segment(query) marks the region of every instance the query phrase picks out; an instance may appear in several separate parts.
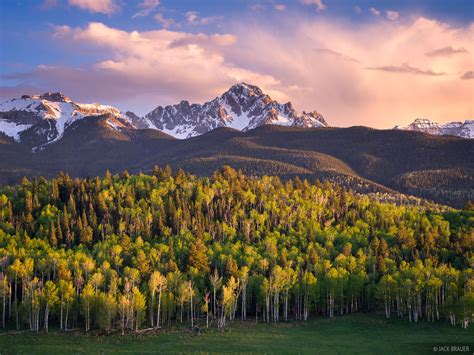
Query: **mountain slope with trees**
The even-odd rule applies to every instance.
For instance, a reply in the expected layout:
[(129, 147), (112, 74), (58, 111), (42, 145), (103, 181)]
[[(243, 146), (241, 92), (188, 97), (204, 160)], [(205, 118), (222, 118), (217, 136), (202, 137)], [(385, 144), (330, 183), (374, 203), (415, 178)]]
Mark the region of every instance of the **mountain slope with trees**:
[(297, 177), (333, 181), (361, 192), (404, 193), (457, 207), (462, 207), (474, 199), (474, 141), (455, 137), (430, 135), (422, 133), (398, 130), (377, 130), (364, 127), (338, 128), (303, 128), (266, 125), (246, 132), (241, 132), (227, 128), (220, 128), (203, 135), (185, 140), (178, 140), (157, 130), (113, 129), (108, 123), (113, 117), (109, 115), (82, 118), (70, 126), (60, 141), (49, 145), (40, 151), (32, 152), (31, 147), (7, 137), (0, 138), (0, 184), (17, 184), (23, 176), (38, 176), (53, 177), (61, 171), (80, 177), (103, 175), (108, 168), (113, 174), (127, 169), (130, 173), (151, 172), (154, 165), (169, 165), (175, 169), (180, 168), (207, 177), (226, 163), (240, 169), (249, 175), (277, 175), (284, 179)]
[(415, 206), (400, 206), (379, 202), (330, 184), (312, 183), (297, 178), (283, 182), (277, 177), (247, 177), (227, 166), (207, 178), (195, 177), (180, 170), (174, 176), (169, 168), (154, 167), (152, 175), (106, 174), (104, 178), (73, 179), (63, 174), (54, 179), (22, 180), (21, 185), (3, 188), (0, 192), (0, 284), (1, 322), (20, 329), (47, 330), (53, 324), (63, 330), (81, 326), (87, 331), (98, 329), (105, 330), (137, 331), (143, 327), (166, 327), (179, 323), (224, 327), (234, 320), (256, 319), (267, 322), (308, 319), (315, 316), (333, 317), (362, 311), (383, 313), (387, 317), (401, 317), (413, 323), (423, 319), (433, 322), (446, 318), (453, 325), (468, 326), (474, 309), (473, 238), (474, 215), (472, 211), (447, 210), (443, 212)]

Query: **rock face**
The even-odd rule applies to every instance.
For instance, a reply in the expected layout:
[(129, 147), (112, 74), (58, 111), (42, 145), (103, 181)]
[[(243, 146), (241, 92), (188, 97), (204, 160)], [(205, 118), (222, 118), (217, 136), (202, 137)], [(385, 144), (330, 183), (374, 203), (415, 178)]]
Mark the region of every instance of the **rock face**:
[(414, 120), (410, 125), (403, 127), (397, 126), (393, 129), (398, 129), (416, 131), (424, 132), (429, 134), (438, 135), (448, 135), (457, 136), (465, 138), (474, 138), (474, 120), (467, 120), (463, 122), (453, 122), (445, 124), (439, 124), (428, 119), (419, 118)]
[(133, 127), (118, 109), (110, 106), (95, 104), (81, 104), (73, 102), (71, 99), (61, 93), (46, 93), (41, 95), (24, 95), (19, 99), (13, 99), (0, 103), (0, 132), (15, 139), (16, 141), (26, 143), (36, 148), (58, 141), (64, 134), (67, 128), (73, 123), (85, 117), (92, 116), (100, 116), (106, 114), (110, 114), (107, 124), (112, 129), (118, 130), (125, 127)]
[(191, 104), (187, 101), (182, 101), (178, 104), (158, 107), (143, 117), (136, 117), (128, 116), (133, 124), (140, 128), (149, 128), (158, 129), (177, 138), (188, 138), (200, 135), (219, 127), (228, 127), (244, 131), (268, 124), (272, 124), (288, 126), (315, 127), (323, 127), (328, 126), (322, 115), (315, 111), (308, 113), (298, 113), (293, 107), (291, 103), (281, 104), (264, 94), (258, 86), (241, 83), (233, 86), (221, 96), (203, 104)]
[(264, 94), (260, 88), (244, 83), (233, 86), (221, 96), (203, 104), (191, 104), (187, 101), (182, 101), (178, 104), (164, 107), (160, 106), (141, 118), (131, 111), (123, 112), (114, 107), (96, 104), (81, 104), (73, 101), (62, 93), (45, 93), (41, 95), (24, 95), (20, 98), (10, 100), (0, 103), (0, 132), (20, 142), (26, 143), (34, 147), (38, 147), (55, 142), (61, 139), (66, 129), (73, 123), (85, 117), (111, 114), (115, 119), (109, 122), (110, 127), (117, 130), (125, 127), (143, 129), (155, 129), (160, 130), (177, 138), (188, 138), (200, 135), (219, 127), (228, 127), (245, 131), (264, 125), (271, 124), (287, 126), (316, 127), (323, 127), (328, 126), (322, 115), (317, 112), (300, 113), (295, 110), (290, 102), (281, 104)]

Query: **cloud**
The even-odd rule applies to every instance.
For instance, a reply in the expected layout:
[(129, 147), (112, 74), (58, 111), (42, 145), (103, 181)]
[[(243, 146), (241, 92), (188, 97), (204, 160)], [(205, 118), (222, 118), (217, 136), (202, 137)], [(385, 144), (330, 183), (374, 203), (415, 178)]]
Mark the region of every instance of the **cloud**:
[(171, 48), (187, 46), (192, 45), (198, 45), (203, 48), (207, 48), (212, 47), (216, 45), (220, 47), (230, 46), (237, 41), (237, 36), (230, 34), (215, 34), (207, 35), (202, 33), (198, 33), (193, 35), (181, 36), (177, 39), (169, 43), (169, 47)]
[(161, 24), (163, 28), (167, 29), (173, 25), (174, 24), (174, 20), (171, 18), (166, 18), (160, 13), (156, 13), (153, 18), (159, 23)]
[(362, 10), (360, 6), (354, 6), (353, 9), (356, 14), (361, 14), (362, 12)]
[(462, 80), (469, 80), (474, 79), (474, 71), (467, 71), (469, 72), (465, 72), (461, 77)]
[(275, 10), (280, 11), (285, 11), (286, 9), (286, 5), (282, 4), (275, 4), (274, 6)]
[(280, 83), (271, 75), (262, 74), (247, 68), (235, 65), (223, 57), (223, 49), (231, 47), (238, 40), (234, 34), (197, 34), (167, 30), (143, 31), (126, 31), (111, 27), (99, 22), (93, 22), (84, 27), (57, 26), (52, 37), (74, 46), (76, 50), (93, 51), (101, 59), (88, 68), (51, 65), (43, 65), (36, 67), (33, 71), (10, 76), (6, 79), (21, 81), (23, 85), (46, 87), (50, 90), (60, 90), (79, 100), (99, 100), (103, 102), (120, 103), (119, 107), (139, 107), (139, 113), (143, 114), (160, 104), (173, 103), (179, 99), (187, 99), (191, 101), (201, 101), (209, 99), (236, 83), (242, 81), (259, 83), (264, 88), (280, 97), (285, 97), (272, 88)]
[(66, 25), (56, 25), (58, 26), (53, 26), (54, 31), (52, 35), (54, 37), (52, 38), (56, 38), (60, 39), (63, 38), (68, 35), (71, 31), (71, 27)]
[(468, 51), (464, 48), (459, 48), (455, 49), (451, 46), (447, 46), (442, 48), (436, 49), (425, 53), (426, 56), (431, 57), (450, 57), (451, 55), (463, 53), (468, 53)]
[(49, 91), (63, 91), (71, 97), (82, 102), (102, 102), (145, 113), (161, 104), (170, 104), (186, 99), (192, 102), (202, 102), (214, 98), (236, 82), (245, 81), (258, 85), (273, 98), (282, 101), (290, 100), (299, 111), (319, 110), (333, 126), (364, 125), (388, 129), (396, 124), (406, 125), (416, 117), (429, 117), (437, 122), (473, 118), (472, 93), (474, 89), (474, 80), (460, 80), (472, 78), (472, 57), (464, 55), (430, 57), (425, 54), (447, 42), (454, 48), (463, 48), (472, 53), (474, 24), (457, 27), (423, 17), (404, 21), (375, 21), (357, 25), (323, 17), (309, 19), (290, 14), (276, 22), (255, 22), (242, 19), (227, 19), (221, 32), (208, 34), (161, 29), (152, 31), (126, 31), (100, 23), (92, 23), (83, 27), (56, 26), (47, 47), (64, 46), (83, 55), (93, 53), (93, 57), (87, 57), (89, 64), (78, 66), (55, 65), (47, 62), (33, 70), (1, 78), (29, 87), (45, 88)]
[(368, 67), (367, 69), (372, 70), (387, 71), (385, 72), (398, 73), (418, 75), (439, 76), (446, 75), (445, 73), (441, 73), (435, 72), (431, 70), (425, 70), (417, 68), (411, 66), (406, 63), (402, 64), (404, 65), (398, 66), (389, 65), (391, 66)]
[[(328, 19), (307, 20), (291, 18), (285, 23), (279, 22), (277, 26), (257, 24), (240, 24), (236, 33), (239, 39), (234, 45), (223, 49), (226, 58), (241, 67), (245, 67), (265, 75), (271, 75), (281, 83), (274, 86), (276, 90), (286, 93), (296, 108), (300, 110), (319, 110), (333, 126), (361, 125), (390, 128), (397, 124), (408, 124), (417, 116), (428, 117), (440, 122), (446, 122), (455, 117), (466, 119), (474, 116), (471, 94), (474, 89), (474, 80), (461, 80), (453, 73), (463, 73), (472, 69), (472, 63), (468, 55), (454, 58), (426, 57), (425, 53), (443, 43), (451, 43), (454, 48), (465, 48), (471, 52), (473, 45), (471, 41), (474, 25), (460, 27), (452, 26), (430, 19), (421, 17), (401, 22), (377, 21), (355, 26), (351, 23)], [(367, 71), (368, 67), (377, 69)], [(356, 59), (359, 63), (346, 58)]]
[(396, 21), (399, 17), (399, 13), (395, 11), (390, 10), (386, 10), (385, 12), (386, 16), (387, 19), (391, 21)]
[(374, 16), (378, 16), (380, 15), (380, 11), (373, 7), (372, 6), (369, 10)]
[(79, 8), (83, 10), (86, 10), (92, 13), (96, 13), (111, 14), (119, 10), (119, 5), (113, 0), (68, 0), (68, 4)]
[(140, 10), (131, 17), (133, 18), (147, 16), (151, 13), (156, 10), (156, 9), (160, 4), (160, 0), (145, 0), (140, 3), (137, 6)]
[(215, 21), (220, 18), (218, 16), (204, 17), (200, 17), (197, 11), (189, 11), (187, 12), (186, 13), (186, 18), (188, 23), (192, 25), (207, 25)]
[(305, 5), (315, 5), (317, 9), (317, 12), (319, 12), (323, 11), (327, 9), (327, 7), (323, 2), (323, 0), (300, 0), (301, 3)]
[(326, 48), (318, 48), (314, 50), (322, 54), (328, 55), (339, 58), (340, 59), (353, 62), (355, 63), (359, 63), (359, 61), (358, 60), (346, 55), (330, 49)]

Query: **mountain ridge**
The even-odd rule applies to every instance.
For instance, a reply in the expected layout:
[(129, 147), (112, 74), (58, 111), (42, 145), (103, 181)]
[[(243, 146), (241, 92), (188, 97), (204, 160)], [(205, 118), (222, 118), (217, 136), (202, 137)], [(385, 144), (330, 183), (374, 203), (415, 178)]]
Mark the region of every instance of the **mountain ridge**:
[[(201, 135), (217, 128), (226, 127), (244, 132), (265, 125), (293, 127), (318, 128), (330, 127), (323, 116), (316, 111), (298, 113), (290, 102), (282, 104), (272, 99), (257, 86), (242, 82), (232, 86), (220, 96), (202, 104), (190, 104), (186, 99), (175, 105), (159, 106), (142, 117), (130, 111), (123, 112), (113, 106), (97, 104), (86, 104), (74, 102), (67, 96), (61, 93), (46, 93), (39, 95), (24, 95), (19, 98), (14, 98), (0, 103), (0, 132), (18, 141), (28, 144), (35, 151), (60, 140), (70, 125), (86, 117), (110, 114), (107, 122), (110, 129), (118, 130), (125, 129), (150, 129), (159, 130), (178, 139), (186, 139)], [(426, 119), (417, 119), (407, 127), (395, 126), (394, 130), (416, 131), (436, 135), (452, 135), (464, 138), (474, 138), (474, 119), (463, 122), (454, 122), (442, 125)]]
[(417, 132), (398, 130), (379, 130), (362, 127), (338, 128), (331, 127), (309, 128), (266, 125), (244, 132), (225, 127), (188, 139), (180, 140), (158, 130), (126, 128), (116, 131), (107, 125), (108, 115), (87, 117), (72, 124), (61, 140), (33, 153), (26, 144), (0, 134), (0, 185), (17, 183), (24, 176), (39, 176), (52, 177), (62, 171), (78, 177), (89, 177), (103, 175), (107, 169), (116, 174), (127, 170), (131, 173), (150, 172), (155, 165), (164, 166), (168, 164), (174, 169), (181, 168), (195, 174), (206, 176), (223, 165), (230, 165), (250, 175), (277, 175), (283, 179), (292, 178), (328, 180), (362, 193), (373, 192), (396, 195), (400, 193), (411, 195), (458, 207), (474, 199), (474, 141), (452, 136), (438, 136)]
[[(0, 148), (0, 184), (16, 183), (24, 176), (53, 176), (62, 170), (78, 177), (102, 175), (107, 169), (119, 173), (126, 169), (131, 172), (150, 171), (154, 165), (170, 165), (174, 168), (182, 168), (196, 174), (205, 175), (226, 164), (239, 168), (249, 175), (277, 175), (284, 179), (296, 177), (334, 181), (362, 193), (371, 192), (396, 194), (403, 193), (458, 207), (474, 199), (474, 140), (450, 135), (437, 135), (415, 130), (392, 129), (382, 130), (360, 126), (345, 128), (329, 127), (323, 117), (316, 112), (297, 114), (290, 103), (282, 104), (272, 100), (257, 87), (237, 84), (207, 105), (190, 104), (184, 101), (180, 103), (182, 109), (200, 111), (202, 115), (189, 116), (190, 120), (202, 117), (202, 132), (191, 125), (181, 133), (188, 139), (178, 139), (169, 134), (170, 130), (138, 128), (140, 117), (129, 111), (123, 112), (111, 106), (95, 104), (77, 104), (61, 93), (47, 93), (40, 95), (28, 95), (0, 104)], [(242, 121), (237, 122), (221, 107), (224, 103)], [(279, 113), (284, 113), (287, 120), (281, 123)], [(167, 110), (173, 113), (176, 108), (168, 106)], [(216, 112), (220, 115), (217, 121), (212, 113)]]
[(395, 126), (394, 129), (406, 130), (423, 132), (434, 135), (449, 135), (472, 139), (474, 136), (474, 120), (456, 121), (444, 124), (437, 123), (425, 118), (417, 118), (411, 123), (407, 126)]
[(85, 104), (73, 102), (70, 98), (61, 93), (46, 93), (39, 95), (24, 95), (18, 99), (12, 99), (5, 101), (0, 104), (0, 132), (12, 138), (16, 141), (25, 143), (33, 147), (34, 150), (41, 149), (46, 145), (54, 143), (60, 140), (71, 125), (87, 117), (108, 114), (108, 118), (107, 122), (111, 128), (116, 130), (126, 127), (133, 127), (117, 108), (108, 105), (92, 104)]
[(308, 113), (304, 111), (300, 113), (295, 110), (290, 102), (280, 104), (262, 91), (259, 87), (242, 82), (234, 85), (220, 96), (202, 104), (190, 104), (186, 99), (175, 105), (159, 106), (142, 117), (135, 117), (131, 122), (140, 128), (152, 128), (159, 129), (178, 138), (190, 138), (207, 132), (219, 127), (228, 127), (244, 131), (266, 124), (272, 124), (290, 126), (315, 127), (323, 127), (328, 125), (323, 116), (315, 111)]

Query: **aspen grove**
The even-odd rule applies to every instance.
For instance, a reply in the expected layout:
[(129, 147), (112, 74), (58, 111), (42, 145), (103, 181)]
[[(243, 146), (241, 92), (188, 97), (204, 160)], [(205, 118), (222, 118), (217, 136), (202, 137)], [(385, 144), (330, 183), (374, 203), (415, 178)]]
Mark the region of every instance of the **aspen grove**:
[(224, 327), (235, 321), (278, 322), (308, 319), (312, 317), (333, 317), (361, 311), (402, 318), (409, 322), (449, 322), (454, 326), (468, 327), (473, 318), (474, 306), (473, 210), (436, 209), (411, 205), (401, 206), (379, 202), (376, 197), (357, 194), (330, 183), (310, 182), (297, 179), (282, 181), (277, 177), (249, 177), (226, 166), (209, 177), (201, 178), (179, 171), (174, 174), (167, 168), (155, 167), (151, 175), (107, 174), (102, 178), (73, 179), (64, 173), (51, 180), (24, 178), (19, 186), (5, 187), (0, 190), (0, 322), (3, 327), (48, 331), (51, 326), (63, 330), (80, 327), (86, 330), (131, 332), (146, 328), (165, 328), (180, 324), (193, 327)]

